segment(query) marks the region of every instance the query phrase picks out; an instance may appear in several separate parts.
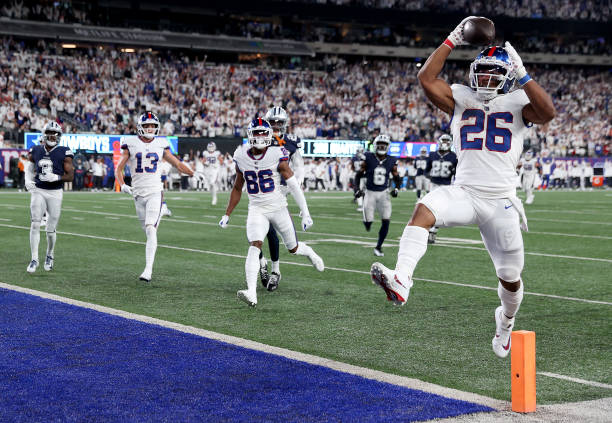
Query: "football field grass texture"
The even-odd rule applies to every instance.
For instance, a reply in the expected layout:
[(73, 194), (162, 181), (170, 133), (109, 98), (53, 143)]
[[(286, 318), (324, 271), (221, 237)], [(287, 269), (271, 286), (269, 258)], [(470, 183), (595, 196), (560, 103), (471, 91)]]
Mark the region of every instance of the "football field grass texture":
[[(281, 244), (281, 281), (278, 291), (268, 292), (258, 285), (258, 306), (252, 309), (236, 299), (236, 291), (245, 288), (244, 262), (248, 247), (245, 229), (247, 199), (245, 193), (226, 230), (218, 226), (229, 195), (220, 193), (218, 205), (211, 207), (209, 193), (165, 193), (173, 217), (163, 217), (158, 233), (158, 247), (152, 282), (147, 285), (137, 279), (143, 269), (145, 236), (136, 217), (133, 201), (123, 193), (65, 193), (56, 246), (54, 271), (45, 273), (41, 265), (33, 276), (25, 272), (29, 259), (29, 194), (0, 190), (0, 281), (75, 299), (239, 337), (504, 400), (510, 400), (510, 359), (497, 359), (490, 346), (495, 327), (493, 312), (498, 305), (496, 273), (475, 226), (439, 230), (439, 242), (430, 247), (415, 271), (415, 283), (406, 306), (394, 307), (370, 281), (369, 268), (375, 260), (394, 268), (400, 235), (414, 208), (415, 193), (403, 192), (393, 202), (392, 220), (382, 259), (372, 255), (380, 222), (375, 220), (371, 232), (366, 232), (349, 192), (306, 193), (315, 225), (307, 232), (298, 232), (299, 239), (311, 245), (325, 261), (326, 271), (318, 273), (304, 257), (290, 255)], [(598, 387), (538, 374), (537, 391), (539, 404), (582, 401), (612, 396), (612, 355), (612, 192), (537, 192), (534, 205), (526, 206), (530, 232), (525, 234), (525, 295), (514, 329), (536, 331), (536, 371), (596, 382)], [(47, 238), (41, 231), (40, 257), (43, 261)], [(289, 200), (296, 227), (300, 225), (294, 201)]]

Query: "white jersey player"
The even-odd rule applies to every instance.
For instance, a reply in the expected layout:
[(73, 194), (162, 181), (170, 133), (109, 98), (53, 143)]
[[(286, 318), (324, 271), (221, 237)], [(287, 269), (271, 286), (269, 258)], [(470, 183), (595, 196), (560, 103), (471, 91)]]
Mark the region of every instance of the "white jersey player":
[(526, 204), (532, 204), (534, 200), (534, 196), (533, 192), (536, 180), (537, 172), (540, 165), (539, 164), (537, 159), (531, 150), (528, 150), (520, 161), (518, 166), (522, 171), (522, 188), (526, 194)]
[(217, 191), (219, 172), (221, 161), (221, 153), (218, 151), (214, 142), (209, 142), (207, 146), (207, 150), (202, 153), (202, 161), (204, 168), (204, 177), (209, 190), (212, 194), (212, 205), (217, 205)]
[(30, 210), (31, 214), (30, 240), (31, 254), (31, 260), (27, 268), (27, 273), (34, 273), (38, 266), (38, 251), (40, 239), (40, 228), (45, 215), (47, 218), (46, 226), (47, 244), (47, 251), (43, 270), (50, 271), (54, 266), (54, 248), (56, 241), (56, 229), (60, 216), (64, 182), (71, 182), (74, 177), (74, 169), (72, 164), (73, 154), (70, 148), (58, 145), (62, 135), (62, 129), (57, 122), (51, 121), (44, 128), (40, 145), (34, 146), (29, 153), (29, 159), (25, 166), (25, 187), (31, 194)]
[[(116, 173), (117, 180), (121, 187), (121, 191), (133, 196), (135, 202), (136, 212), (147, 238), (146, 245), (146, 263), (145, 268), (139, 279), (150, 283), (157, 244), (157, 228), (162, 215), (163, 191), (163, 185), (161, 179), (162, 168), (161, 164), (162, 158), (182, 172), (191, 176), (195, 173), (187, 166), (179, 161), (170, 151), (170, 147), (166, 138), (156, 137), (159, 133), (160, 123), (157, 117), (151, 112), (146, 112), (138, 118), (137, 128), (139, 136), (128, 136), (122, 139), (122, 156), (117, 166)], [(123, 172), (127, 163), (130, 167), (132, 178), (131, 186), (125, 184)]]
[[(486, 248), (494, 264), (498, 280), (498, 295), (502, 304), (495, 310), (496, 331), (492, 341), (493, 352), (499, 357), (506, 357), (511, 347), (511, 333), (516, 315), (523, 297), (521, 274), (524, 262), (523, 242), (520, 227), (527, 229), (523, 208), (516, 195), (517, 166), (523, 147), (523, 139), (528, 123), (544, 124), (554, 117), (555, 109), (550, 97), (527, 73), (519, 55), (508, 42), (505, 47), (491, 46), (482, 51), (470, 65), (470, 87), (455, 84), (451, 86), (438, 77), (451, 50), (457, 45), (466, 44), (463, 38), (463, 25), (470, 18), (466, 18), (432, 54), (418, 74), (419, 81), (429, 99), (440, 109), (452, 117), (451, 132), (458, 159), (455, 184), (441, 187), (429, 193), (418, 203), (401, 239), (396, 267), (393, 271), (378, 263), (372, 264), (371, 275), (373, 282), (383, 288), (388, 299), (399, 305), (404, 304), (408, 297), (414, 269), (427, 249), (428, 231), (433, 225), (445, 227), (474, 224), (478, 225)], [(516, 79), (522, 88), (509, 92)]]
[(240, 201), (243, 187), (246, 185), (249, 201), (247, 221), (247, 237), (250, 244), (245, 266), (247, 289), (237, 291), (237, 297), (251, 306), (257, 305), (257, 277), (260, 266), (259, 257), (263, 242), (271, 224), (281, 236), (286, 247), (292, 254), (307, 256), (318, 271), (324, 271), (324, 261), (306, 244), (298, 241), (293, 222), (287, 208), (287, 199), (280, 189), (281, 177), (286, 181), (287, 186), (300, 208), (302, 217), (302, 228), (305, 232), (313, 223), (302, 191), (288, 164), (289, 153), (284, 147), (272, 146), (272, 128), (266, 120), (257, 117), (248, 125), (248, 144), (239, 146), (235, 152), (233, 158), (236, 164), (236, 178), (225, 214), (218, 224), (226, 229), (231, 213)]

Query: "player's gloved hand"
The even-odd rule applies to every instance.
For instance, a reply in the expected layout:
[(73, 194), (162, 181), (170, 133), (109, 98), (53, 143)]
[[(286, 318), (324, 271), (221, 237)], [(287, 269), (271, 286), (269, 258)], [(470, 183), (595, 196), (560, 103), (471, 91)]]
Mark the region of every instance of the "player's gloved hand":
[(356, 199), (364, 196), (364, 191), (360, 189), (359, 189), (354, 192), (354, 198), (356, 198)]
[(25, 183), (25, 187), (27, 191), (31, 191), (36, 188), (35, 182), (33, 181), (28, 181)]
[(512, 62), (512, 69), (514, 76), (519, 83), (523, 85), (531, 79), (528, 75), (526, 70), (523, 64), (522, 60), (514, 48), (510, 43), (506, 41), (504, 46)]
[(132, 187), (124, 183), (124, 184), (121, 185), (121, 192), (123, 192), (130, 195), (133, 195)]
[(448, 36), (444, 43), (446, 45), (452, 49), (453, 48), (461, 45), (465, 45), (470, 44), (463, 38), (463, 27), (466, 21), (476, 16), (469, 16), (462, 20), (457, 26)]
[(391, 196), (395, 198), (399, 195), (398, 194), (399, 190), (396, 188), (394, 188), (390, 193)]
[(303, 215), (302, 218), (301, 222), (303, 231), (307, 231), (309, 228), (313, 226), (313, 221), (310, 215)]
[(228, 225), (229, 219), (230, 218), (228, 215), (224, 215), (219, 222), (220, 227), (225, 229)]
[(42, 173), (39, 175), (39, 179), (42, 181), (47, 182), (55, 182), (60, 180), (61, 178), (61, 176), (54, 173)]

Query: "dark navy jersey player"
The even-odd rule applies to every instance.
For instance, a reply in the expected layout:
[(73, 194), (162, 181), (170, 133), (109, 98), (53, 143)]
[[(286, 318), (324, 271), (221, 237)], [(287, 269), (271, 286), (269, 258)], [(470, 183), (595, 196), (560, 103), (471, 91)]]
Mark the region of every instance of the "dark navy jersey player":
[(445, 134), (440, 137), (438, 141), (438, 151), (431, 152), (427, 160), (427, 166), (426, 171), (429, 175), (432, 184), (439, 185), (450, 185), (457, 166), (457, 157), (455, 153), (451, 151), (452, 138), (448, 135)]
[[(363, 213), (363, 221), (367, 231), (370, 230), (374, 216), (375, 211), (378, 210), (382, 221), (377, 244), (373, 254), (383, 257), (382, 246), (388, 232), (392, 209), (388, 191), (390, 175), (392, 175), (395, 185), (391, 192), (391, 196), (397, 197), (400, 185), (400, 178), (397, 170), (396, 159), (387, 154), (390, 146), (390, 139), (388, 135), (381, 134), (374, 140), (375, 153), (367, 152), (359, 170), (355, 177), (356, 181), (355, 186), (356, 187), (355, 196), (358, 197), (364, 196)], [(364, 175), (366, 178), (366, 189), (365, 194), (359, 187), (360, 180)]]
[(48, 218), (46, 226), (47, 240), (47, 250), (44, 268), (47, 272), (52, 270), (54, 265), (54, 248), (56, 240), (56, 229), (60, 215), (63, 192), (63, 182), (72, 182), (74, 177), (73, 158), (73, 152), (67, 147), (58, 145), (62, 135), (62, 130), (58, 122), (52, 121), (44, 127), (40, 145), (34, 147), (30, 150), (28, 163), (25, 169), (25, 185), (27, 190), (31, 192), (31, 202), (30, 206), (31, 216), (30, 241), (31, 253), (31, 261), (27, 268), (27, 273), (34, 273), (38, 266), (38, 250), (40, 239), (40, 228), (43, 217), (46, 213)]

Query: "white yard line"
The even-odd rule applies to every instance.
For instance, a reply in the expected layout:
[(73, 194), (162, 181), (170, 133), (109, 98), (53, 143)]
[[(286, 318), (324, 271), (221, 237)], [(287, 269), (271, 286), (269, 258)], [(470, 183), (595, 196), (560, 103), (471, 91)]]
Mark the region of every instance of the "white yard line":
[(602, 388), (608, 389), (612, 389), (612, 385), (608, 384), (581, 379), (558, 374), (546, 372), (537, 372), (537, 374), (553, 378), (569, 381), (581, 384)]
[(153, 324), (178, 331), (216, 340), (230, 344), (279, 356), (315, 365), (324, 367), (373, 380), (422, 391), (458, 400), (466, 401), (483, 405), (496, 409), (509, 409), (509, 403), (507, 402), (468, 392), (461, 391), (410, 378), (387, 373), (332, 360), (317, 356), (268, 345), (254, 341), (163, 320), (94, 304), (71, 299), (43, 292), (0, 282), (0, 288), (16, 291), (39, 297), (93, 310), (112, 315), (149, 324)]
[[(228, 257), (239, 258), (245, 260), (246, 256), (240, 254), (226, 253), (215, 251), (184, 247), (162, 244), (158, 244), (158, 248), (162, 248)], [(60, 234), (93, 239), (141, 245), (146, 245), (145, 241), (136, 241), (111, 237), (107, 237), (78, 233), (57, 231)], [(538, 293), (525, 292), (524, 295), (529, 295), (594, 304), (612, 305), (612, 302), (585, 299)], [(450, 281), (435, 280), (415, 277), (414, 280), (448, 285), (497, 291), (497, 287), (489, 287)], [(356, 270), (326, 266), (325, 270), (330, 270), (348, 273), (355, 273), (359, 274), (370, 275), (369, 271)], [(290, 265), (305, 267), (312, 267), (311, 264), (281, 260), (280, 263)], [(25, 230), (29, 230), (29, 227), (6, 224), (0, 224), (0, 227), (4, 227)]]

